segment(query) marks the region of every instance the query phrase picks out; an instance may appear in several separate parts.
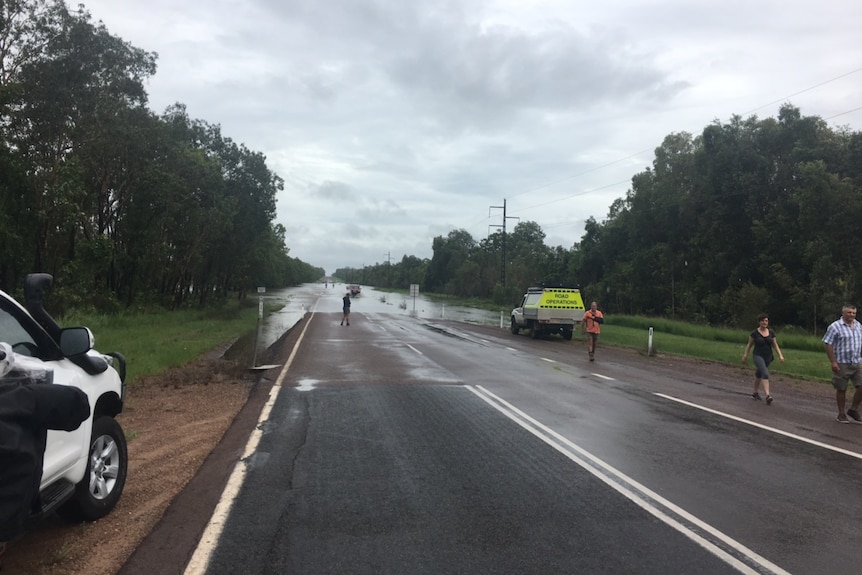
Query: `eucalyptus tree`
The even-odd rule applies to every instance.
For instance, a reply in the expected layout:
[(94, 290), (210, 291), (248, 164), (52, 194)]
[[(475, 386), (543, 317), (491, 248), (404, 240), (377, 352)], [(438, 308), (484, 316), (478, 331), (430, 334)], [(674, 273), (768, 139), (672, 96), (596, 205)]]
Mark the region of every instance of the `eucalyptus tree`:
[(433, 239), (432, 246), (433, 254), (426, 275), (426, 281), (429, 291), (462, 295), (465, 287), (465, 281), (469, 273), (475, 272), (476, 268), (470, 260), (476, 248), (476, 242), (466, 229), (451, 230), (446, 237), (438, 236)]
[(67, 11), (65, 3), (61, 0), (4, 0), (0, 5), (0, 87), (6, 89), (16, 84), (18, 75), (24, 65), (30, 64), (43, 58), (49, 40), (55, 36), (60, 21), (64, 18)]
[(803, 117), (798, 108), (785, 104), (776, 118), (732, 117), (728, 123), (713, 122), (696, 138), (684, 133), (668, 135), (656, 152), (653, 166), (634, 176), (627, 196), (613, 203), (605, 223), (588, 220), (584, 236), (574, 251), (577, 271), (588, 289), (609, 294), (610, 303), (625, 312), (676, 315), (699, 321), (726, 324), (749, 323), (754, 310), (767, 310), (778, 323), (797, 323), (815, 329), (844, 299), (857, 300), (862, 280), (852, 255), (862, 249), (855, 222), (862, 216), (862, 195), (853, 158), (862, 156), (862, 144), (855, 133), (831, 130), (819, 117)]
[(540, 285), (546, 281), (545, 273), (549, 249), (544, 242), (546, 236), (540, 225), (533, 221), (521, 221), (514, 228), (507, 238), (507, 251), (510, 263), (507, 273), (508, 283), (514, 286), (518, 286), (522, 291), (533, 285)]
[[(4, 139), (26, 168), (30, 185), (24, 188), (21, 204), (27, 208), (20, 221), (22, 229), (31, 230), (24, 243), (32, 249), (31, 267), (57, 274), (76, 259), (76, 252), (82, 242), (102, 243), (115, 228), (117, 207), (121, 200), (112, 184), (123, 145), (131, 134), (118, 128), (127, 110), (142, 109), (146, 102), (143, 80), (155, 71), (154, 57), (110, 34), (102, 24), (94, 25), (85, 11), (69, 12), (54, 4), (52, 9), (44, 11), (35, 27), (44, 37), (40, 52), (14, 66), (6, 80), (18, 89), (5, 110)], [(87, 256), (101, 258), (88, 270), (80, 270), (85, 275), (111, 258), (104, 247), (90, 246)], [(75, 272), (79, 269), (71, 265), (66, 272)], [(70, 279), (72, 283), (82, 283), (79, 277)]]
[(225, 186), (225, 204), (229, 211), (229, 230), (219, 238), (218, 247), (223, 288), (237, 291), (242, 298), (255, 273), (255, 269), (266, 257), (262, 245), (267, 242), (271, 233), (270, 225), (276, 214), (276, 193), (283, 189), (283, 180), (268, 168), (265, 156), (221, 136), (220, 129), (216, 126), (210, 129), (210, 144), (220, 163)]

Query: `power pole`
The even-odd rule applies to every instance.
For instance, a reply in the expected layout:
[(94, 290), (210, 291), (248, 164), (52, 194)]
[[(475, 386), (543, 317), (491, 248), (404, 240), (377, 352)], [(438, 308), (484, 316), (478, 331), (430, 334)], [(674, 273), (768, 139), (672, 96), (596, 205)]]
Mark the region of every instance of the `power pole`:
[(489, 225), (489, 227), (502, 228), (502, 254), (501, 277), (501, 284), (505, 289), (506, 285), (506, 273), (507, 259), (506, 236), (506, 219), (520, 219), (517, 217), (506, 216), (506, 199), (504, 199), (502, 206), (490, 206), (489, 211), (489, 218), (491, 209), (503, 209), (503, 216), (502, 225)]
[(389, 251), (385, 254), (387, 257), (387, 287), (391, 288), (392, 287), (391, 282), (391, 255)]

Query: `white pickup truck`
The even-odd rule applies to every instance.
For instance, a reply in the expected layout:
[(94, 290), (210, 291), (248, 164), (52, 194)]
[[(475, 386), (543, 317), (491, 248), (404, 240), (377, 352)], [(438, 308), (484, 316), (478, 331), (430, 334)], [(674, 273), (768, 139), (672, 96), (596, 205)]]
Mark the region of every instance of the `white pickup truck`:
[(560, 334), (565, 340), (571, 340), (575, 326), (580, 323), (585, 312), (583, 301), (579, 290), (575, 288), (566, 288), (530, 287), (524, 295), (520, 305), (512, 310), (510, 317), (511, 333), (517, 335), (521, 329), (530, 330), (532, 338), (538, 338), (545, 334)]
[[(38, 382), (0, 382), (7, 390), (14, 385), (51, 385), (74, 386), (83, 391), (89, 402), (89, 417), (73, 431), (47, 431), (38, 499), (31, 507), (24, 528), (55, 511), (67, 518), (78, 520), (95, 520), (109, 513), (117, 503), (123, 491), (127, 472), (127, 448), (124, 432), (115, 418), (122, 411), (125, 397), (125, 359), (119, 354), (101, 354), (93, 350), (93, 334), (85, 327), (61, 328), (43, 307), (43, 296), (54, 280), (49, 274), (31, 274), (26, 277), (23, 306), (6, 293), (0, 290), (0, 341), (9, 345), (3, 348), (14, 352), (8, 361), (18, 360), (18, 364), (48, 375)], [(9, 460), (26, 466), (26, 458), (15, 458), (15, 445), (8, 445), (0, 440), (0, 457), (7, 457), (5, 472), (12, 473)], [(2, 413), (12, 421), (18, 407), (10, 404), (13, 393), (2, 393), (0, 398)], [(15, 494), (3, 492), (2, 504), (8, 506)], [(15, 425), (15, 421), (1, 423)]]

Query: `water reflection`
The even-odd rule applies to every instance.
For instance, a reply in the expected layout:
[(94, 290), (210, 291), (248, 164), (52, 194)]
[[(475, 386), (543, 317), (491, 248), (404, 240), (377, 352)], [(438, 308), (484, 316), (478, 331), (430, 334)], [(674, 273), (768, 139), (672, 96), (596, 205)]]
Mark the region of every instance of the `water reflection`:
[[(282, 306), (275, 312), (266, 311), (262, 321), (258, 347), (267, 348), (299, 321), (307, 311), (341, 314), (342, 298), (346, 292), (346, 284), (322, 284), (306, 284), (293, 288), (269, 290), (262, 296), (267, 307)], [(421, 294), (416, 297), (380, 291), (368, 286), (362, 286), (361, 295), (350, 300), (352, 313), (385, 313), (403, 315), (420, 320), (442, 319), (482, 325), (507, 326), (510, 309), (502, 309), (496, 312), (467, 307), (447, 305), (430, 301)]]

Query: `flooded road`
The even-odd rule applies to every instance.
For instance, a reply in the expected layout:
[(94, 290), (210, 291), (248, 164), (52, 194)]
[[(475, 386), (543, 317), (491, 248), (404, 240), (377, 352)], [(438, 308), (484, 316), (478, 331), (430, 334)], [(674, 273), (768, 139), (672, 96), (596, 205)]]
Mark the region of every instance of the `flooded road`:
[[(340, 326), (342, 287), (308, 285), (267, 295), (282, 308), (267, 317), (267, 337), (274, 338), (308, 312), (314, 312), (276, 346), (287, 361), (258, 382), (254, 417), (243, 421), (254, 442), (243, 457), (234, 448), (237, 481), (217, 508), (230, 510), (227, 516), (205, 509), (193, 518), (205, 536), (188, 538), (199, 545), (187, 575), (299, 573), (437, 574), (442, 573), (727, 573), (766, 574), (854, 572), (856, 520), (862, 508), (855, 497), (835, 497), (836, 485), (849, 494), (862, 485), (862, 426), (838, 424), (822, 415), (824, 398), (786, 389), (774, 406), (751, 401), (737, 371), (603, 347), (599, 361), (588, 361), (583, 340), (521, 338), (498, 326), (493, 313), (444, 308), (417, 297), (415, 314), (411, 299), (366, 288), (352, 303), (352, 327)], [(172, 572), (194, 552), (184, 548), (171, 557), (158, 544), (143, 556), (159, 558), (141, 573)], [(182, 514), (182, 530), (189, 530), (190, 514)]]
[[(504, 327), (508, 325), (510, 308), (494, 312), (467, 307), (455, 306), (433, 302), (420, 293), (417, 297), (383, 291), (367, 286), (362, 286), (361, 294), (352, 299), (352, 313), (387, 313), (427, 320), (434, 319), (443, 319), (479, 325)], [(294, 288), (267, 290), (263, 297), (266, 308), (281, 306), (276, 312), (265, 310), (259, 341), (259, 348), (267, 348), (302, 318), (306, 311), (340, 312), (347, 284), (328, 284), (305, 284)]]
[(315, 312), (292, 336), (298, 341), (293, 362), (273, 376), (268, 409), (258, 424), (259, 442), (242, 466), (243, 486), (230, 494), (231, 513), (201, 540), (213, 541), (189, 575), (300, 573), (436, 574), (441, 573), (729, 573), (766, 574), (852, 572), (857, 559), (851, 541), (860, 507), (855, 500), (834, 496), (835, 485), (858, 488), (862, 456), (827, 446), (837, 432), (855, 436), (853, 427), (823, 420), (813, 442), (802, 439), (811, 405), (792, 411), (790, 400), (766, 408), (737, 391), (738, 381), (705, 379), (673, 364), (653, 375), (651, 358), (604, 350), (598, 362), (588, 362), (582, 341), (523, 338), (499, 328), (435, 318), (451, 312), (417, 300), (415, 319), (397, 297), (367, 289), (353, 301), (350, 327), (340, 325), (342, 289), (307, 286), (293, 291), (285, 313)]

